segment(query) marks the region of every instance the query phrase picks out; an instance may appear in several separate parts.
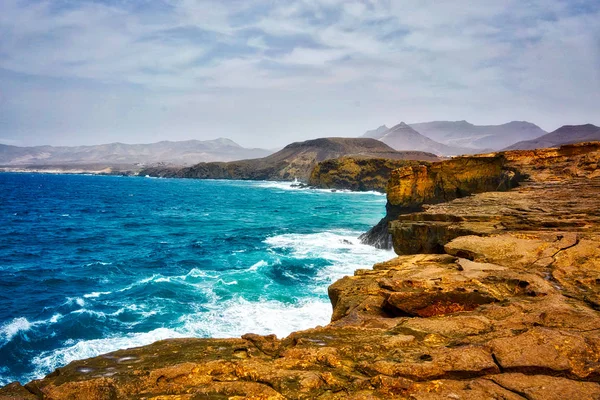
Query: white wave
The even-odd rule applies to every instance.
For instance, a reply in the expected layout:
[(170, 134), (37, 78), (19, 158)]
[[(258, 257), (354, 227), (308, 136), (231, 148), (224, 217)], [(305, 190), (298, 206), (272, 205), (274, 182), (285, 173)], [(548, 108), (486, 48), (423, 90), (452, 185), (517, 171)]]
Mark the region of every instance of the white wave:
[(67, 297), (67, 299), (65, 303), (62, 304), (67, 305), (71, 305), (75, 304), (81, 307), (84, 307), (85, 303), (85, 301), (83, 298), (77, 297)]
[(132, 284), (118, 290), (118, 292), (122, 292), (130, 290), (136, 287), (150, 282), (155, 281), (158, 279), (165, 279), (167, 278), (163, 276), (158, 274), (153, 274), (152, 276), (142, 279), (133, 283)]
[[(87, 314), (95, 317), (99, 319), (106, 319), (110, 317), (115, 317), (120, 315), (127, 311), (131, 311), (139, 315), (144, 318), (157, 314), (158, 310), (146, 311), (143, 309), (147, 308), (143, 305), (130, 304), (124, 307), (122, 307), (111, 313), (107, 313), (100, 311), (93, 310), (84, 308), (73, 311), (69, 314)], [(142, 321), (137, 321), (136, 324)]]
[(287, 190), (299, 190), (301, 189), (296, 186), (291, 186), (293, 185), (297, 185), (297, 183), (284, 181), (257, 181), (259, 182), (254, 182), (255, 186), (263, 188), (269, 188)]
[(0, 327), (0, 347), (11, 341), (14, 337), (20, 333), (26, 332), (30, 330), (34, 327), (41, 326), (47, 324), (53, 324), (58, 322), (62, 317), (62, 315), (57, 313), (47, 320), (42, 320), (30, 322), (27, 318), (23, 317), (19, 317), (15, 318), (9, 322), (7, 322)]
[(329, 189), (306, 187), (299, 187), (299, 182), (281, 181), (259, 181), (254, 183), (256, 187), (284, 190), (301, 191), (328, 193), (338, 193), (349, 194), (366, 195), (385, 196), (386, 194), (381, 192), (373, 191), (354, 191), (343, 189)]
[(242, 297), (238, 297), (213, 306), (215, 308), (207, 312), (184, 315), (178, 320), (184, 324), (181, 332), (188, 336), (217, 338), (238, 337), (246, 333), (255, 333), (263, 335), (274, 334), (281, 338), (286, 336), (295, 331), (306, 329), (320, 325), (325, 325), (330, 322), (331, 312), (331, 306), (328, 301), (317, 299), (303, 300), (296, 304), (288, 304), (274, 300), (255, 302), (248, 301)]
[(217, 282), (228, 286), (233, 285), (237, 285), (238, 283), (238, 281), (236, 280), (230, 281), (228, 282), (222, 279), (219, 279)]
[(247, 271), (256, 271), (260, 268), (268, 265), (267, 261), (261, 260), (251, 266)]
[(0, 327), (0, 337), (4, 343), (8, 343), (15, 336), (20, 332), (25, 332), (31, 329), (32, 325), (27, 318), (22, 317), (18, 317), (13, 319), (12, 321), (6, 323)]
[(83, 295), (84, 298), (97, 298), (101, 296), (102, 295), (107, 295), (113, 293), (109, 291), (105, 292), (93, 292), (86, 294)]
[(95, 357), (101, 354), (107, 353), (118, 350), (147, 345), (159, 340), (183, 337), (184, 335), (172, 329), (161, 328), (145, 333), (135, 333), (124, 336), (109, 337), (100, 339), (84, 340), (78, 341), (73, 344), (73, 341), (66, 341), (64, 347), (50, 351), (45, 351), (33, 358), (32, 362), (36, 367), (31, 379), (38, 378), (57, 368), (76, 360)]
[[(375, 264), (395, 257), (395, 253), (391, 250), (383, 250), (361, 243), (358, 237), (361, 232), (346, 230), (335, 230), (331, 231), (309, 234), (285, 234), (269, 237), (265, 241), (273, 250), (286, 249), (290, 251), (290, 255), (296, 259), (319, 258), (327, 260), (331, 265), (321, 269), (317, 276), (324, 283), (330, 284), (346, 275), (352, 275), (356, 269), (369, 269)], [(324, 285), (320, 285), (316, 290), (320, 291)]]
[(51, 323), (55, 323), (59, 321), (63, 316), (61, 314), (57, 313), (50, 318), (48, 322)]
[(85, 266), (87, 267), (97, 265), (105, 266), (107, 265), (111, 265), (113, 264), (109, 262), (95, 261), (93, 262), (91, 262), (84, 265)]
[(105, 319), (108, 317), (112, 317), (117, 316), (125, 312), (125, 308), (121, 308), (116, 311), (112, 313), (106, 313), (99, 311), (92, 310), (83, 308), (84, 309), (79, 309), (71, 312), (71, 314), (87, 314), (95, 317), (99, 319)]
[(204, 271), (196, 268), (192, 268), (185, 276), (185, 278), (189, 277), (193, 277), (198, 278), (198, 277), (205, 278), (218, 278), (218, 276), (216, 275), (211, 275)]

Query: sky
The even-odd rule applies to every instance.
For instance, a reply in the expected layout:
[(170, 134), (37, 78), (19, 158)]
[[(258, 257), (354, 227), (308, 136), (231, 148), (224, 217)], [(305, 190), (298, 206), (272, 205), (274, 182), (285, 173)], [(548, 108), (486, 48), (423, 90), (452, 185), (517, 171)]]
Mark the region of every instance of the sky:
[(566, 124), (600, 123), (600, 0), (298, 0), (214, 0), (0, 0), (0, 143), (18, 145), (76, 145), (114, 142), (147, 143), (163, 140), (230, 138), (247, 147), (277, 148), (293, 141), (329, 136), (357, 136), (380, 125), (438, 120), (465, 120), (478, 124), (498, 124), (516, 120), (531, 121), (550, 131)]

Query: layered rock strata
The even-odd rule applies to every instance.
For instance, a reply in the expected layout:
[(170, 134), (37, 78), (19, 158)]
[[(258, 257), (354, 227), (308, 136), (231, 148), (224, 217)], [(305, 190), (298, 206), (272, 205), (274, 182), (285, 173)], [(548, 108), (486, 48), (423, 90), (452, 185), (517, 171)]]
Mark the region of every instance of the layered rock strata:
[(397, 169), (409, 166), (417, 166), (425, 163), (417, 161), (380, 158), (346, 157), (326, 160), (317, 164), (312, 171), (307, 184), (312, 187), (328, 189), (340, 189), (356, 191), (377, 191), (385, 193), (386, 188), (392, 172)]
[[(286, 339), (249, 334), (237, 339), (174, 339), (74, 362), (41, 379), (22, 386), (16, 383), (0, 389), (0, 399), (421, 399), (482, 399), (529, 400), (600, 399), (600, 181), (596, 161), (600, 153), (593, 145), (554, 150), (552, 163), (539, 152), (503, 155), (516, 175), (529, 175), (516, 190), (465, 196), (428, 208), (391, 224), (395, 249), (405, 254), (337, 281), (328, 289), (334, 312), (329, 325), (291, 334)], [(398, 181), (402, 187), (416, 187), (393, 194), (405, 199), (432, 196), (409, 181)], [(412, 239), (402, 229), (418, 231), (423, 224), (429, 232), (440, 231), (434, 246), (429, 245), (429, 233)], [(426, 248), (437, 254), (411, 254)], [(475, 181), (461, 188), (480, 188)]]
[[(417, 166), (412, 165), (392, 171), (387, 187), (386, 217), (376, 226), (362, 237), (364, 242), (383, 248), (391, 248), (393, 244), (391, 238), (390, 223), (399, 219), (404, 215), (428, 210), (433, 205), (479, 193), (508, 191), (523, 183), (528, 187), (537, 183), (549, 184), (579, 177), (583, 178), (600, 176), (600, 171), (597, 170), (600, 142), (565, 145), (559, 148), (521, 151), (511, 151), (470, 156), (457, 157), (450, 160), (430, 164), (422, 163)], [(424, 252), (439, 252), (439, 246), (434, 247)], [(466, 233), (457, 231), (456, 235)], [(436, 213), (432, 209), (429, 214)]]

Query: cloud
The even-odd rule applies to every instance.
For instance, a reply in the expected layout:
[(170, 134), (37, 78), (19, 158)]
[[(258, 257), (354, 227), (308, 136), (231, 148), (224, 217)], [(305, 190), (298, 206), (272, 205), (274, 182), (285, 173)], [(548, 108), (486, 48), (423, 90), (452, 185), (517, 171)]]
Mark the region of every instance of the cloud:
[(0, 137), (25, 143), (95, 143), (112, 140), (133, 142), (165, 139), (230, 137), (246, 145), (272, 146), (311, 137), (334, 135), (354, 136), (375, 125), (396, 123), (402, 120), (467, 119), (477, 123), (500, 123), (515, 119), (529, 119), (550, 130), (566, 123), (600, 122), (597, 110), (600, 97), (600, 5), (593, 0), (498, 0), (441, 2), (430, 0), (379, 1), (307, 0), (280, 2), (256, 0), (223, 2), (186, 0), (58, 1), (4, 0), (0, 7)]

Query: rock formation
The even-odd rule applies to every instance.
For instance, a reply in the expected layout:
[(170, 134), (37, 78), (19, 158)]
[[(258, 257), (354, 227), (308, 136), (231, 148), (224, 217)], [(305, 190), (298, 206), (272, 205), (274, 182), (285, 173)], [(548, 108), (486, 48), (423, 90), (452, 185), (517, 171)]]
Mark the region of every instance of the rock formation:
[(0, 399), (390, 399), (482, 399), (529, 400), (600, 399), (600, 143), (591, 143), (537, 151), (510, 152), (458, 159), (424, 166), (406, 166), (395, 172), (388, 187), (390, 203), (418, 212), (395, 215), (390, 225), (394, 247), (400, 256), (337, 281), (328, 289), (334, 312), (330, 325), (293, 333), (286, 338), (248, 334), (238, 339), (173, 339), (71, 363), (40, 380), (21, 386), (17, 382), (0, 389)]
[(162, 177), (172, 177), (206, 179), (276, 180), (297, 180), (305, 181), (309, 179), (312, 170), (318, 162), (345, 156), (356, 156), (364, 158), (377, 158), (419, 160), (431, 160), (436, 158), (434, 154), (419, 152), (399, 152), (379, 141), (372, 139), (340, 138), (322, 138), (303, 142), (296, 142), (273, 154), (264, 158), (238, 161), (226, 163), (202, 163), (186, 168), (148, 168), (143, 170), (138, 174)]
[[(335, 189), (343, 189), (357, 191), (374, 191), (385, 192), (386, 187), (392, 171), (406, 166), (415, 165), (421, 165), (418, 161), (375, 158), (349, 157), (341, 157), (341, 158), (326, 160), (317, 164), (312, 171), (308, 183), (312, 187)], [(431, 161), (438, 160), (437, 156), (431, 155)], [(421, 153), (415, 152), (415, 155), (424, 155)]]

